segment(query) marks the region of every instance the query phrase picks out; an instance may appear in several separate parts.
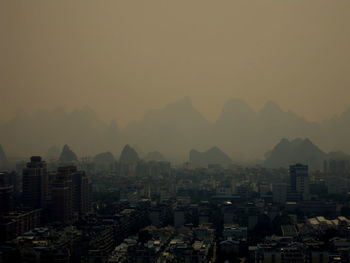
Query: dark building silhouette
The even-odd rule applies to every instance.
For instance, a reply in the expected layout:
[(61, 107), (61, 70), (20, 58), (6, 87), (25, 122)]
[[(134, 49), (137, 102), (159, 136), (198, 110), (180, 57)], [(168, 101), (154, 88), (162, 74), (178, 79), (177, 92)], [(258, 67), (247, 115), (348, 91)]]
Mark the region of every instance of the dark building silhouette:
[(51, 185), (51, 221), (57, 221), (69, 224), (73, 222), (73, 187), (72, 174), (75, 170), (75, 167), (63, 167), (58, 169), (57, 174), (53, 175), (53, 179)]
[(309, 186), (308, 169), (308, 165), (296, 164), (295, 165), (291, 165), (289, 169), (290, 179), (290, 194), (293, 195), (300, 195), (300, 199), (307, 200), (309, 197)]
[(37, 227), (41, 225), (41, 217), (42, 217), (41, 213), (42, 209), (26, 209), (22, 210), (18, 210), (10, 212), (5, 215), (1, 218), (0, 227), (0, 242), (7, 241), (13, 239), (22, 234)]
[(337, 160), (331, 159), (329, 160), (325, 160), (324, 163), (324, 172), (333, 173), (346, 173), (350, 172), (350, 160)]
[(1, 174), (0, 172), (0, 215), (10, 212), (13, 208), (14, 204), (14, 185), (11, 179), (11, 174), (10, 174), (6, 172), (2, 172)]
[(89, 179), (87, 175), (86, 175), (84, 171), (78, 171), (73, 174), (73, 209), (76, 214), (80, 215), (84, 215), (90, 212), (91, 208), (91, 184)]
[(77, 168), (74, 166), (59, 167), (56, 175), (52, 175), (51, 192), (51, 219), (54, 221), (58, 221), (69, 224), (75, 220), (79, 216), (84, 215), (90, 212), (90, 193), (91, 187), (89, 179), (83, 171), (77, 171)]
[(42, 159), (40, 156), (32, 156), (30, 162), (26, 166), (23, 171), (23, 191), (22, 195), (23, 201), (24, 206), (34, 208), (45, 208), (46, 206), (48, 195), (48, 176), (46, 163)]

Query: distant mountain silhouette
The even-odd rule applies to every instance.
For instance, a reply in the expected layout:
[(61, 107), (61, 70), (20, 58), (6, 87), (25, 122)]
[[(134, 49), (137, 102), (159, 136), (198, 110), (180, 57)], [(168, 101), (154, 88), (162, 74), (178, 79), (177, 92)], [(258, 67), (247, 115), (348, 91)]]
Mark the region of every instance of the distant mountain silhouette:
[(243, 101), (236, 99), (228, 101), (224, 106), (222, 111), (217, 121), (213, 125), (213, 136), (215, 139), (215, 144), (217, 145), (236, 159), (243, 155), (247, 156), (254, 152), (258, 155), (260, 154), (255, 152), (260, 150), (261, 141), (259, 145), (247, 143), (251, 140), (254, 140), (256, 132), (257, 113)]
[(338, 160), (350, 160), (350, 155), (347, 154), (341, 151), (336, 151), (338, 152), (329, 152), (327, 155), (327, 159)]
[(54, 145), (62, 145), (67, 144), (72, 146), (79, 154), (89, 155), (108, 150), (120, 150), (123, 144), (120, 131), (116, 123), (112, 122), (110, 125), (100, 120), (91, 108), (86, 107), (82, 109), (67, 113), (62, 108), (57, 108), (51, 111), (40, 111), (29, 115), (19, 116), (11, 121), (3, 122), (0, 126), (0, 138), (4, 139), (6, 143), (5, 147), (20, 155), (30, 156), (34, 153), (40, 153), (45, 156), (47, 149)]
[(161, 109), (151, 111), (145, 114), (144, 118), (140, 121), (135, 122), (127, 126), (124, 132), (128, 139), (129, 140), (145, 149), (157, 149), (161, 152), (166, 153), (173, 153), (184, 152), (189, 148), (206, 145), (210, 139), (211, 124), (193, 107), (189, 98), (186, 97), (174, 103), (170, 104)]
[(95, 172), (106, 171), (104, 172), (112, 170), (116, 167), (116, 161), (112, 153), (108, 152), (102, 152), (104, 153), (100, 153), (94, 156), (93, 160), (94, 168)]
[(0, 170), (3, 169), (7, 169), (8, 167), (8, 160), (6, 155), (1, 145), (0, 146)]
[(266, 150), (272, 148), (275, 142), (285, 137), (307, 137), (317, 131), (319, 125), (310, 123), (292, 113), (283, 111), (275, 102), (267, 102), (260, 111), (255, 111), (244, 102), (236, 99), (227, 102), (224, 107), (222, 112), (217, 121), (214, 125), (213, 130), (214, 137), (217, 145), (236, 159), (244, 158), (247, 159), (262, 156)]
[(120, 156), (119, 161), (121, 163), (131, 163), (139, 161), (140, 159), (137, 152), (131, 147), (128, 145), (126, 145), (123, 149)]
[(287, 167), (291, 164), (296, 163), (303, 163), (309, 165), (311, 169), (322, 169), (323, 160), (327, 158), (327, 154), (321, 150), (308, 139), (302, 139), (298, 138), (291, 141), (287, 139), (283, 139), (267, 154), (265, 164), (266, 166), (279, 168), (280, 167)]
[(68, 164), (73, 163), (78, 161), (78, 158), (76, 154), (70, 149), (68, 145), (64, 145), (63, 149), (59, 158), (59, 160), (61, 163)]
[(326, 148), (335, 151), (341, 150), (350, 153), (350, 108), (344, 111), (344, 112), (337, 116), (333, 116), (333, 117), (320, 123), (321, 127), (320, 133), (318, 137), (321, 144)]
[(161, 153), (157, 151), (155, 151), (151, 152), (147, 153), (147, 154), (143, 159), (146, 161), (159, 161), (157, 162), (165, 161), (165, 159)]
[(217, 147), (213, 147), (204, 152), (200, 152), (196, 150), (191, 150), (189, 154), (189, 162), (203, 167), (207, 167), (210, 164), (218, 164), (225, 167), (232, 163), (232, 161), (229, 156), (222, 151)]
[(143, 159), (145, 155), (144, 150), (143, 152), (143, 148), (142, 148), (138, 145), (136, 144), (134, 144), (130, 146), (132, 148), (136, 151), (140, 159)]
[(104, 153), (97, 154), (93, 159), (94, 162), (99, 162), (112, 163), (116, 161), (112, 153), (108, 152), (104, 152)]
[(58, 159), (60, 155), (60, 151), (58, 147), (57, 146), (53, 146), (49, 148), (47, 152), (47, 156), (46, 154), (47, 159), (52, 160), (52, 159), (56, 160)]
[(211, 123), (194, 108), (189, 98), (185, 97), (160, 109), (150, 111), (146, 113), (143, 119), (131, 123), (124, 128), (120, 128), (114, 120), (109, 124), (104, 122), (88, 107), (71, 112), (67, 112), (59, 108), (49, 111), (43, 111), (23, 116), (19, 116), (13, 120), (0, 122), (0, 137), (5, 148), (21, 157), (30, 156), (34, 153), (44, 155), (52, 145), (62, 145), (67, 144), (73, 147), (77, 153), (86, 156), (108, 151), (115, 153), (119, 153), (127, 142), (136, 147), (140, 156), (144, 157), (143, 152), (149, 152), (156, 149), (172, 160), (185, 161), (189, 149), (197, 149), (201, 151), (208, 148), (212, 145), (216, 145), (235, 160), (241, 161), (263, 158), (265, 152), (274, 147), (277, 142), (284, 138), (308, 138), (314, 142), (326, 151), (339, 151), (350, 152), (350, 108), (339, 115), (318, 123), (308, 121), (291, 112), (284, 111), (275, 102), (268, 102), (259, 110), (254, 110), (244, 101), (237, 99), (228, 100), (217, 120)]

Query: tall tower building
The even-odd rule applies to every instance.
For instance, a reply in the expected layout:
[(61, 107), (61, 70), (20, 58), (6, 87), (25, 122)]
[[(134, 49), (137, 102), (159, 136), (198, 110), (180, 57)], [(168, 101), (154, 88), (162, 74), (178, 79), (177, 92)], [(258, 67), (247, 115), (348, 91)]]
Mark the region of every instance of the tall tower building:
[(22, 197), (24, 206), (32, 208), (46, 208), (46, 203), (48, 196), (48, 176), (47, 171), (46, 164), (40, 156), (32, 156), (30, 162), (26, 166), (23, 171), (23, 186)]
[(284, 183), (275, 183), (277, 184), (273, 184), (273, 201), (274, 203), (285, 204), (287, 200), (288, 184)]
[(51, 192), (51, 218), (53, 221), (57, 221), (69, 224), (74, 220), (73, 203), (73, 175), (76, 170), (75, 166), (69, 166), (67, 167), (62, 167), (58, 168), (57, 174), (52, 175)]
[(91, 185), (90, 181), (88, 177), (85, 173), (84, 171), (78, 171), (74, 173), (73, 178), (73, 206), (74, 212), (78, 214), (79, 215), (84, 215), (89, 213), (91, 209)]
[(290, 179), (290, 192), (294, 194), (300, 194), (301, 198), (304, 200), (308, 200), (309, 198), (309, 184), (308, 167), (307, 165), (297, 164), (293, 165), (291, 165), (289, 169)]
[(53, 221), (58, 221), (69, 224), (75, 220), (77, 216), (86, 214), (90, 212), (90, 192), (91, 188), (89, 180), (84, 171), (77, 171), (77, 168), (74, 166), (59, 167), (56, 174), (52, 175), (51, 192), (51, 216)]
[(6, 172), (0, 172), (0, 215), (9, 212), (13, 209), (14, 201), (14, 186), (11, 182), (10, 174)]

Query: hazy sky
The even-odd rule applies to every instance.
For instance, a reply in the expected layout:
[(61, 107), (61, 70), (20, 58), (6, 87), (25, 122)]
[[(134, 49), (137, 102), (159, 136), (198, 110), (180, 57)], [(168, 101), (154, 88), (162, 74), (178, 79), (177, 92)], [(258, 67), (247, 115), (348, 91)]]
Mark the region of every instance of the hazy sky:
[(55, 0), (30, 1), (2, 0), (0, 4), (0, 92), (1, 96), (0, 119), (12, 118), (18, 111), (30, 112), (40, 109), (51, 109), (57, 106), (62, 106), (69, 110), (89, 105), (105, 120), (115, 119), (122, 124), (132, 120), (141, 118), (147, 109), (159, 108), (184, 96), (191, 96), (194, 105), (211, 120), (215, 119), (221, 110), (224, 102), (230, 98), (242, 98), (257, 109), (267, 100), (274, 100), (287, 110), (291, 110), (311, 120), (319, 120), (343, 111), (350, 105), (350, 0), (342, 0), (138, 0), (89, 1)]

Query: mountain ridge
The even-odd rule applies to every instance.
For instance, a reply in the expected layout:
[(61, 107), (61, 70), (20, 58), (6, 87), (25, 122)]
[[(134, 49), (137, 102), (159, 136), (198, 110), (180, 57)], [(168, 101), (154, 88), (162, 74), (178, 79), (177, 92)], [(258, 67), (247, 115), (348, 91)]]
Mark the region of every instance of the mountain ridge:
[(189, 161), (190, 163), (204, 167), (206, 167), (211, 164), (217, 164), (222, 166), (225, 167), (229, 166), (232, 162), (231, 158), (218, 147), (214, 146), (203, 152), (200, 152), (194, 149), (192, 149), (189, 153)]
[(323, 166), (323, 161), (330, 159), (350, 159), (350, 156), (344, 153), (340, 152), (325, 152), (322, 150), (309, 139), (307, 138), (302, 139), (298, 138), (291, 140), (284, 138), (279, 142), (275, 145), (271, 151), (266, 154), (266, 158), (264, 163), (266, 167), (278, 168), (282, 167), (287, 168), (290, 164), (295, 163), (301, 163), (309, 165), (311, 170), (321, 170)]
[(259, 110), (255, 110), (244, 101), (239, 99), (232, 99), (227, 101), (216, 121), (210, 122), (194, 107), (187, 96), (162, 108), (147, 112), (143, 119), (131, 123), (124, 128), (120, 128), (117, 122), (113, 121), (109, 123), (102, 121), (92, 109), (88, 107), (70, 112), (66, 112), (62, 107), (49, 111), (43, 111), (17, 117), (10, 121), (0, 122), (0, 137), (3, 142), (3, 146), (11, 153), (28, 156), (38, 152), (44, 155), (51, 146), (69, 144), (81, 155), (94, 155), (98, 153), (109, 151), (115, 154), (120, 152), (127, 141), (132, 145), (138, 145), (144, 153), (156, 149), (172, 159), (177, 158), (184, 161), (186, 153), (193, 148), (203, 151), (212, 145), (216, 145), (235, 160), (245, 160), (261, 158), (268, 149), (272, 149), (275, 144), (283, 138), (309, 138), (322, 148), (328, 151), (339, 151), (350, 152), (350, 140), (348, 140), (350, 132), (350, 108), (338, 115), (320, 122), (310, 122), (290, 111), (283, 110), (277, 103), (269, 101)]

